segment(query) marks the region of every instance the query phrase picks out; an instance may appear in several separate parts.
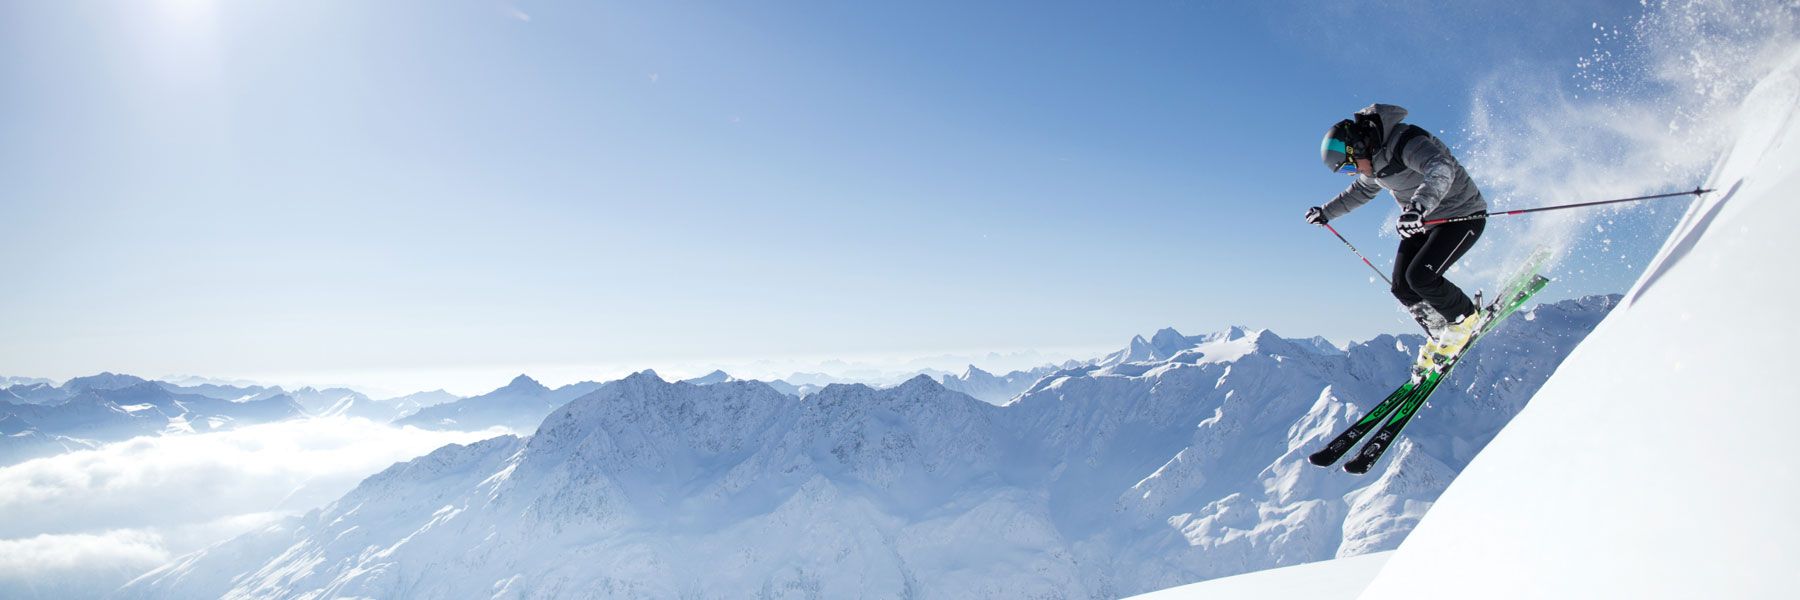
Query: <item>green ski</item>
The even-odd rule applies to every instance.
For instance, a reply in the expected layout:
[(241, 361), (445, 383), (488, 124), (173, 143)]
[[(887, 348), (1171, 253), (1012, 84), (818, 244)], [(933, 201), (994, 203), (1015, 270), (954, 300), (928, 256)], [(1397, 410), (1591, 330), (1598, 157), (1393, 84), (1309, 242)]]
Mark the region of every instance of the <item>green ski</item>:
[(1354, 474), (1363, 474), (1370, 470), (1443, 380), (1447, 378), (1457, 364), (1479, 340), (1546, 286), (1550, 280), (1534, 274), (1522, 287), (1511, 294), (1502, 296), (1489, 308), (1477, 330), (1466, 343), (1449, 355), (1432, 356), (1422, 359), (1433, 364), (1419, 372), (1420, 376), (1411, 393), (1392, 410), (1385, 423), (1360, 450), (1357, 456), (1344, 465), (1344, 471)]
[[(1398, 418), (1401, 427), (1447, 373), (1453, 360), (1446, 364), (1443, 357), (1434, 355), (1432, 342), (1421, 346), (1419, 358), (1409, 379), (1328, 443), (1323, 449), (1310, 455), (1309, 462), (1322, 467), (1331, 465), (1339, 460), (1365, 436), (1385, 422)], [(1475, 338), (1491, 329), (1518, 308), (1543, 285), (1536, 273), (1552, 254), (1547, 248), (1538, 248), (1511, 274), (1506, 278), (1496, 301), (1485, 308), (1483, 318), (1487, 320), (1455, 353), (1458, 357), (1474, 344)], [(1397, 435), (1399, 427), (1383, 427), (1384, 431)], [(1501, 300), (1517, 299), (1502, 306)], [(1419, 402), (1411, 402), (1416, 396)], [(1374, 453), (1379, 457), (1380, 449)]]

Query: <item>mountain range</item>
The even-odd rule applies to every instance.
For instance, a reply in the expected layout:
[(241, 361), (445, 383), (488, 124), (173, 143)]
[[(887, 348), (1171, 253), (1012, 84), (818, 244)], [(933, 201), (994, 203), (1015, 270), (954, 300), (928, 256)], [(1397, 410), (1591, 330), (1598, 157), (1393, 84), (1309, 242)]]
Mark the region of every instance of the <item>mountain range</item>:
[[(275, 421), (302, 416), (304, 410), (288, 396), (281, 395), (239, 402), (198, 394), (175, 392), (157, 383), (121, 375), (100, 385), (93, 385), (94, 380), (72, 380), (60, 389), (70, 394), (53, 404), (0, 401), (0, 464), (8, 464), (139, 436), (213, 431), (249, 424)], [(114, 383), (123, 387), (105, 387)]]
[(350, 416), (386, 422), (429, 406), (458, 399), (442, 390), (377, 401), (350, 389), (304, 387), (290, 392), (279, 387), (207, 383), (185, 386), (128, 375), (105, 372), (71, 379), (59, 386), (41, 379), (0, 389), (0, 466), (75, 450), (95, 448), (102, 444), (147, 435), (173, 435), (205, 432), (309, 416)]
[[(526, 597), (580, 595), (586, 597), (1115, 597), (1214, 577), (1394, 548), (1454, 477), (1618, 301), (1618, 296), (1596, 296), (1537, 307), (1511, 319), (1478, 347), (1375, 471), (1362, 479), (1308, 465), (1304, 456), (1404, 379), (1419, 336), (1383, 336), (1346, 347), (1240, 328), (1192, 338), (1167, 329), (1103, 359), (1047, 373), (1003, 405), (984, 402), (922, 375), (890, 388), (836, 384), (800, 398), (755, 381), (667, 382), (649, 371), (590, 388), (551, 409), (529, 437), (504, 436), (465, 446), (448, 446), (375, 475), (332, 505), (180, 558), (121, 589), (121, 597)], [(523, 377), (489, 397), (549, 404), (557, 393)]]

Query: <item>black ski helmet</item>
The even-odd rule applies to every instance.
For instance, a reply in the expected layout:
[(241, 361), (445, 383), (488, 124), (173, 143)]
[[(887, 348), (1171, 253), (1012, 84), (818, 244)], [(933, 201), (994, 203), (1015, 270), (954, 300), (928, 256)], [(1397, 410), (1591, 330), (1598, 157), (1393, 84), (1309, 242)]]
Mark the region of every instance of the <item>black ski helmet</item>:
[(1334, 172), (1348, 174), (1356, 172), (1354, 160), (1358, 158), (1369, 158), (1379, 146), (1382, 130), (1379, 117), (1374, 114), (1359, 114), (1353, 119), (1344, 119), (1334, 124), (1326, 133), (1321, 144), (1322, 160), (1326, 167)]

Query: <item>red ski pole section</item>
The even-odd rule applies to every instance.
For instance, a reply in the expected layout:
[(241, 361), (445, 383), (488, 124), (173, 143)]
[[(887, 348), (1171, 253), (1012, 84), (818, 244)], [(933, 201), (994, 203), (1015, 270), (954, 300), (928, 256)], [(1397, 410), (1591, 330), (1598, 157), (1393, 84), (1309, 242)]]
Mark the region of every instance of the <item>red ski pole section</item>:
[(1325, 227), (1354, 253), (1382, 279), (1391, 289), (1393, 282), (1385, 274), (1363, 255), (1343, 236), (1328, 223), (1320, 223)]

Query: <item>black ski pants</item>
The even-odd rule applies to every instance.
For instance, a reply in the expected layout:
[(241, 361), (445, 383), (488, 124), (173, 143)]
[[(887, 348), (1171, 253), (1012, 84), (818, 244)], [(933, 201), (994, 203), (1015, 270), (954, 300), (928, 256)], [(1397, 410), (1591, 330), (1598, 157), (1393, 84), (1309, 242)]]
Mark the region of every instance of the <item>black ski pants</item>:
[(1485, 227), (1485, 218), (1455, 223), (1447, 223), (1434, 226), (1425, 232), (1401, 239), (1394, 265), (1392, 294), (1404, 304), (1410, 306), (1421, 301), (1426, 302), (1452, 323), (1476, 310), (1474, 303), (1460, 288), (1445, 278), (1443, 274), (1476, 243)]

